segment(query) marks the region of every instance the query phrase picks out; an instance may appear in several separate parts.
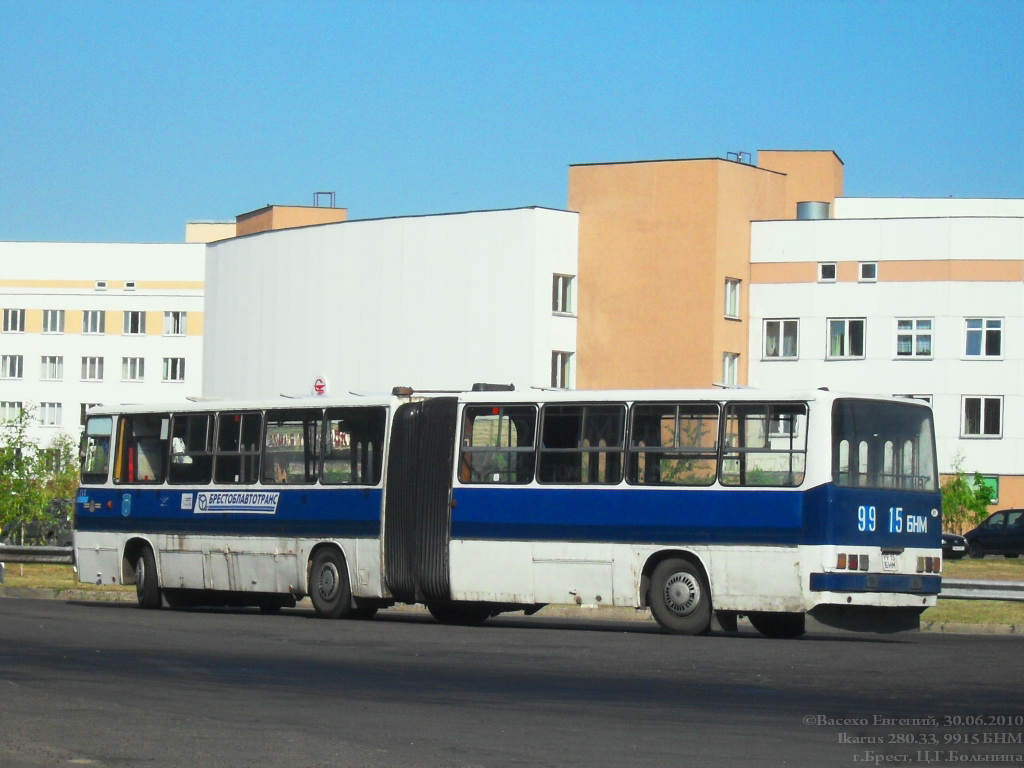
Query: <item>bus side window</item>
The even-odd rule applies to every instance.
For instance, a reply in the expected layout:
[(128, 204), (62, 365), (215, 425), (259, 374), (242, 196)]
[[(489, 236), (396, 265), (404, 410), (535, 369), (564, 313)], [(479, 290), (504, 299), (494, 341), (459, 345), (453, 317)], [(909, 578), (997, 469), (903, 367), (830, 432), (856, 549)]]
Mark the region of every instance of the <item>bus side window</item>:
[(631, 484), (650, 484), (696, 486), (712, 485), (717, 477), (718, 455), (719, 406), (715, 403), (637, 403), (633, 409), (630, 445), (628, 479)]
[(222, 413), (218, 416), (217, 438), (217, 448), (214, 458), (214, 482), (226, 484), (246, 484), (255, 483), (257, 479), (262, 433), (262, 414), (258, 412)]
[(322, 483), (326, 484), (375, 486), (381, 482), (387, 409), (382, 406), (327, 409), (327, 428), (324, 435), (324, 451)]
[(736, 486), (772, 486), (795, 487), (803, 482), (806, 467), (807, 405), (799, 402), (782, 402), (762, 403), (734, 402), (726, 405), (723, 455), (720, 480), (723, 485)]
[(316, 482), (320, 474), (321, 433), (323, 429), (323, 412), (319, 409), (268, 411), (263, 447), (262, 482), (269, 484), (311, 484)]
[(111, 437), (113, 428), (113, 420), (111, 416), (99, 416), (88, 418), (83, 437), (81, 478), (83, 483), (98, 484), (106, 482), (109, 470), (110, 448)]
[(205, 485), (211, 481), (213, 464), (212, 419), (211, 414), (189, 414), (175, 414), (172, 419), (171, 459), (169, 473), (170, 484), (193, 485)]
[(162, 483), (165, 478), (168, 454), (169, 414), (131, 414), (121, 416), (118, 435), (117, 463), (115, 469), (115, 482), (121, 484), (147, 484)]
[(458, 474), (460, 482), (468, 484), (488, 483), (513, 484), (526, 484), (532, 481), (534, 473), (537, 407), (533, 405), (477, 405), (464, 407), (463, 415), (462, 449), (460, 453)]
[(625, 405), (601, 404), (546, 405), (542, 412), (542, 437), (538, 473), (538, 482), (557, 484), (614, 484), (621, 481), (625, 417)]

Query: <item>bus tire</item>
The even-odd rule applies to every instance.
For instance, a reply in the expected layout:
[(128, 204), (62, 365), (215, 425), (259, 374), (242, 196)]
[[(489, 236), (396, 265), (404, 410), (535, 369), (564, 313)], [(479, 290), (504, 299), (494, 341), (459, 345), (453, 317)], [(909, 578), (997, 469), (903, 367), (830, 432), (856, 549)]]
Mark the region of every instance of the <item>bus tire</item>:
[(362, 600), (359, 598), (355, 598), (355, 604), (349, 612), (349, 618), (357, 620), (370, 620), (378, 613), (378, 605)]
[(321, 549), (313, 559), (309, 579), (309, 593), (314, 609), (320, 618), (338, 619), (347, 617), (351, 610), (351, 592), (346, 565), (343, 558), (335, 549)]
[(805, 615), (800, 613), (766, 612), (755, 612), (747, 614), (747, 618), (756, 630), (766, 637), (784, 639), (795, 638), (803, 635), (805, 631)]
[(148, 610), (161, 608), (161, 595), (154, 553), (148, 546), (144, 546), (139, 553), (135, 566), (136, 593), (139, 607)]
[(681, 558), (669, 558), (656, 565), (652, 575), (649, 598), (650, 609), (658, 624), (671, 633), (686, 635), (700, 635), (709, 632), (712, 612), (711, 608), (710, 591), (698, 567), (689, 561)]

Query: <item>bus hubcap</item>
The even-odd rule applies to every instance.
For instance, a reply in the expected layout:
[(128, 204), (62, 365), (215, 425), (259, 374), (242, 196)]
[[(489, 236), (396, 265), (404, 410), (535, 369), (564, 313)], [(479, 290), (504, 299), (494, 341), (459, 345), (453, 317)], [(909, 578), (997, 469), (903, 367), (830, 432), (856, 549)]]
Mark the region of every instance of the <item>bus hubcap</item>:
[(319, 580), (318, 589), (321, 597), (327, 600), (332, 599), (337, 589), (339, 579), (337, 571), (333, 564), (326, 564), (321, 570)]
[(680, 572), (671, 576), (668, 580), (665, 587), (665, 601), (669, 609), (677, 615), (687, 615), (694, 610), (700, 598), (700, 585), (691, 574)]

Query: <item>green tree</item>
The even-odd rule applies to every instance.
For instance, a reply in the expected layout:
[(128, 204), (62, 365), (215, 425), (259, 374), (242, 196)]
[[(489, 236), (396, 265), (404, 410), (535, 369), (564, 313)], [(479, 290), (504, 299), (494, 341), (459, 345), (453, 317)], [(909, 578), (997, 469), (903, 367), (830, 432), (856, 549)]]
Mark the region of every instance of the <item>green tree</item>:
[(0, 423), (0, 521), (0, 528), (5, 536), (26, 543), (40, 543), (25, 541), (26, 531), (37, 531), (58, 525), (62, 507), (54, 501), (73, 498), (77, 479), (76, 449), (73, 438), (63, 434), (53, 439), (47, 448), (41, 448), (29, 435), (34, 410), (30, 407), (21, 411), (17, 417)]
[(992, 491), (984, 482), (982, 475), (976, 472), (970, 478), (962, 469), (963, 457), (958, 454), (953, 457), (952, 472), (942, 485), (942, 511), (945, 529), (956, 532), (962, 532), (966, 529), (972, 528), (984, 520), (987, 515), (989, 506), (992, 502)]

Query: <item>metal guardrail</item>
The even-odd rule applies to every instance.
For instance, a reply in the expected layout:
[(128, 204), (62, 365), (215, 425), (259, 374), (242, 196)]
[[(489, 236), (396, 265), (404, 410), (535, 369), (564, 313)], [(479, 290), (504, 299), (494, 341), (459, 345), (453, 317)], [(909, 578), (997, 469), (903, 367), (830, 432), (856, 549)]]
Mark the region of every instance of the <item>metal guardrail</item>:
[(960, 580), (943, 578), (941, 591), (938, 597), (949, 599), (996, 600), (1003, 601), (1024, 601), (1024, 582), (979, 580)]
[(0, 545), (0, 563), (60, 564), (74, 564), (74, 547), (44, 546), (26, 546)]
[[(944, 578), (939, 598), (950, 599), (1013, 601), (1024, 601), (1024, 582), (1006, 581), (972, 580), (948, 579)], [(72, 564), (74, 560), (74, 548), (53, 546), (20, 546), (0, 545), (0, 563), (63, 564)]]

